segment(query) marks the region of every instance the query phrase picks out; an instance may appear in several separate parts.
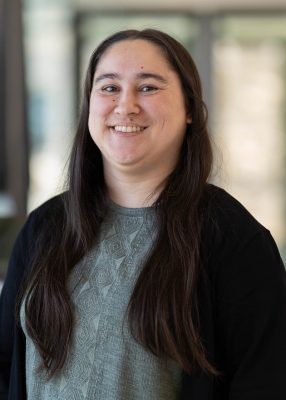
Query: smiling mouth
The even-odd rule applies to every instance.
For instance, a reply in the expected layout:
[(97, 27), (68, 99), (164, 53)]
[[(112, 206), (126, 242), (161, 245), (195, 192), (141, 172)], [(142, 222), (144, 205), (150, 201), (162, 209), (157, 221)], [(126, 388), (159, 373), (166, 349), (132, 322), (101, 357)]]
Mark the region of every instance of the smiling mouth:
[(146, 127), (135, 126), (129, 125), (117, 125), (113, 126), (110, 126), (110, 128), (116, 132), (129, 133), (135, 133), (142, 132)]

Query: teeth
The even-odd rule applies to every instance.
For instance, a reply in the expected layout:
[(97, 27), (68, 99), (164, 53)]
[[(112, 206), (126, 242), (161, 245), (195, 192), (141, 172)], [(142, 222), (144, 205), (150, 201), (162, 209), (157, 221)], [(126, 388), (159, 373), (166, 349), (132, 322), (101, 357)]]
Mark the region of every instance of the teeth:
[(114, 130), (116, 131), (123, 132), (131, 133), (132, 132), (138, 132), (144, 129), (138, 126), (114, 126)]

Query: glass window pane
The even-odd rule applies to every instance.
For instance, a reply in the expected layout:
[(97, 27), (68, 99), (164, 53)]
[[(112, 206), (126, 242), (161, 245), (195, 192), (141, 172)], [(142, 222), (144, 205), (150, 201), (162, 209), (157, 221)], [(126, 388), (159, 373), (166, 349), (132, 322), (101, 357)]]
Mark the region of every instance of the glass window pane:
[(50, 197), (62, 190), (63, 182), (63, 171), (69, 152), (74, 129), (75, 75), (74, 68), (75, 62), (73, 22), (73, 9), (66, 6), (66, 1), (60, 0), (56, 2), (38, 2), (32, 1), (26, 2), (23, 15), (25, 60), (30, 148), (30, 183), (28, 201), (28, 212)]
[(286, 163), (286, 128), (285, 124), (286, 94), (286, 17), (238, 17), (227, 17), (219, 20), (216, 27), (217, 33), (213, 49), (214, 65), (213, 85), (214, 89), (214, 118), (216, 140), (221, 148), (223, 155), (223, 171), (219, 182), (228, 189), (245, 204), (261, 223), (269, 227), (286, 259), (286, 181), (285, 177)]

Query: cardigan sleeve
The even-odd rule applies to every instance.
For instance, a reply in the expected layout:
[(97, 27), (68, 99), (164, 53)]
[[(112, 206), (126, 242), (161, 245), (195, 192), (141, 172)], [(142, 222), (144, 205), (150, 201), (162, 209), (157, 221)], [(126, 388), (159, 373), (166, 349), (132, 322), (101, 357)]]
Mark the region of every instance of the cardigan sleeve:
[[(10, 259), (5, 280), (0, 299), (0, 399), (8, 399), (9, 388), (11, 381), (15, 382), (16, 377), (12, 380), (11, 371), (18, 376), (16, 380), (19, 384), (24, 378), (24, 367), (21, 371), (21, 365), (24, 366), (24, 348), (23, 344), (24, 336), (17, 322), (15, 311), (17, 296), (26, 270), (29, 264), (29, 256), (31, 249), (31, 241), (33, 234), (33, 227), (34, 213), (32, 213), (19, 234), (14, 245)], [(19, 389), (18, 387), (14, 387), (13, 392)], [(11, 389), (9, 398), (11, 398)], [(12, 397), (19, 399), (21, 397)]]
[(286, 400), (286, 272), (276, 245), (270, 233), (265, 229), (261, 229), (246, 241), (242, 239), (243, 245), (238, 249), (222, 257), (216, 274), (215, 285), (216, 301), (215, 314), (216, 358), (222, 368), (222, 378), (227, 386), (228, 400), (251, 400), (255, 399), (264, 400)]

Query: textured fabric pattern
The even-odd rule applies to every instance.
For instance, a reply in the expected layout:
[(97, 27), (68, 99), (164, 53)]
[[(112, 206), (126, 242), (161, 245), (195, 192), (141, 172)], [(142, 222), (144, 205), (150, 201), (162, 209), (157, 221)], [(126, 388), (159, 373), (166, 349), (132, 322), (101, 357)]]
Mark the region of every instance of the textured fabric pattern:
[[(201, 332), (209, 356), (222, 374), (217, 378), (199, 372), (189, 375), (183, 373), (179, 400), (253, 400), (286, 399), (286, 340), (286, 318), (280, 317), (286, 314), (286, 272), (276, 245), (269, 232), (254, 219), (240, 203), (223, 190), (213, 185), (206, 185), (205, 190), (205, 204), (208, 211), (202, 230), (202, 239), (205, 274), (201, 274), (198, 304), (200, 312)], [(0, 398), (4, 400), (27, 400), (25, 359), (26, 341), (22, 327), (15, 323), (15, 302), (22, 282), (36, 253), (37, 236), (50, 221), (52, 225), (63, 212), (62, 194), (49, 200), (30, 214), (15, 243), (10, 259), (4, 286), (0, 298)], [(140, 399), (139, 395), (133, 399)]]
[[(181, 372), (174, 362), (160, 360), (145, 350), (131, 336), (126, 318), (126, 308), (140, 269), (152, 245), (156, 231), (154, 210), (150, 208), (142, 209), (127, 209), (112, 204), (109, 213), (102, 226), (98, 243), (86, 258), (75, 267), (70, 277), (69, 285), (75, 309), (75, 324), (73, 344), (65, 367), (60, 376), (47, 382), (43, 373), (37, 374), (36, 370), (39, 362), (39, 357), (32, 342), (27, 335), (26, 362), (28, 400), (79, 400), (83, 399), (122, 400), (140, 399), (173, 400), (179, 397)], [(24, 321), (22, 316), (22, 326)]]

